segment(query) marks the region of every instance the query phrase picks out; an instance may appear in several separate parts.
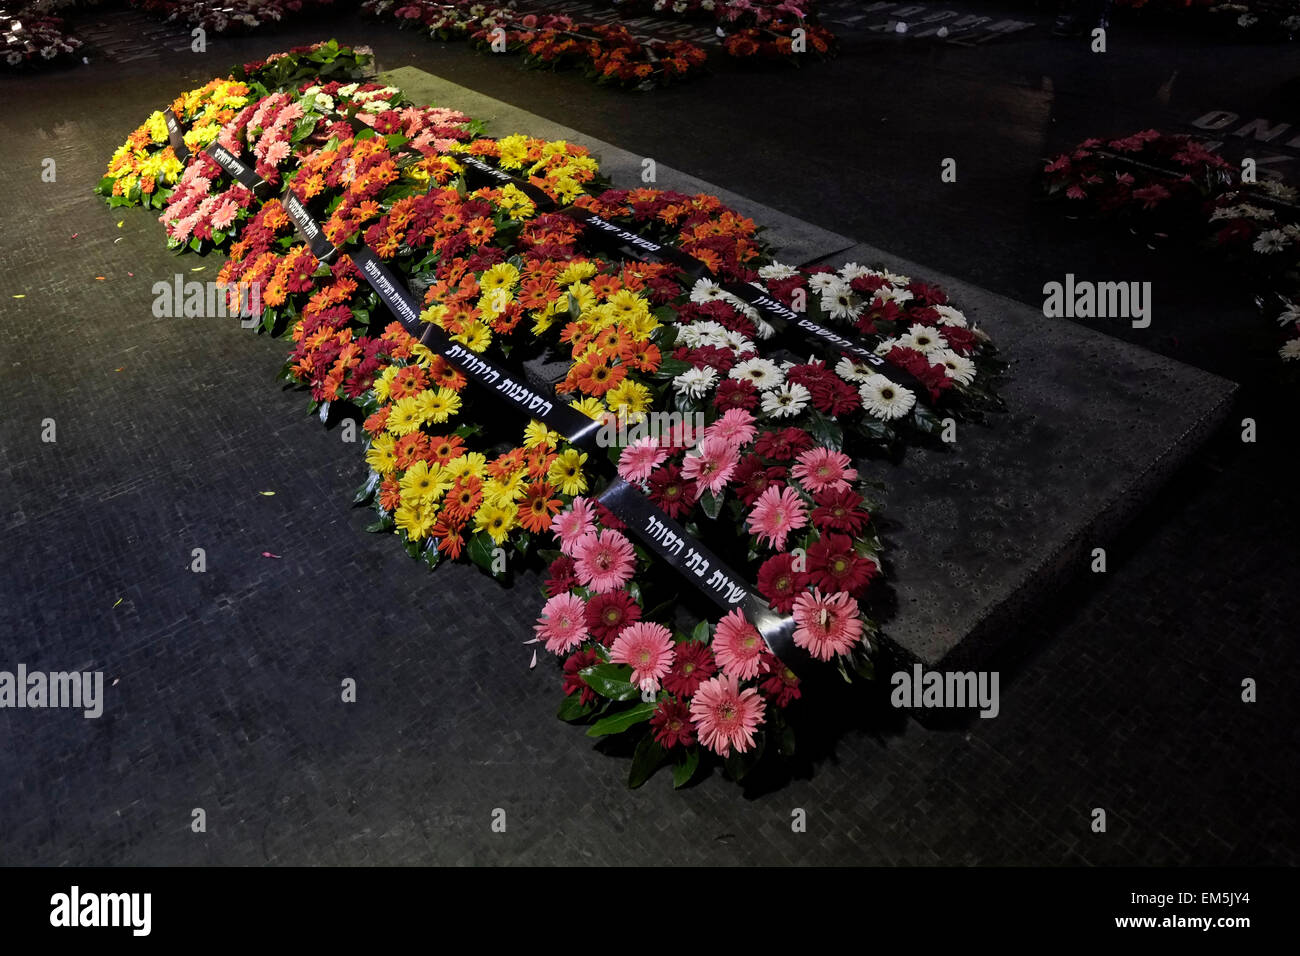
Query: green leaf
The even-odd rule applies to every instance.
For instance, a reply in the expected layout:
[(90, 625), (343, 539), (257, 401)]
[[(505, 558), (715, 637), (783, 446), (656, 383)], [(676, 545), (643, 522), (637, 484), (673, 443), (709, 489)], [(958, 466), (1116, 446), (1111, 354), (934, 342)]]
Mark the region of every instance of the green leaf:
[(380, 533), (393, 530), (394, 525), (391, 519), (387, 518), (383, 518), (367, 526), (364, 530), (371, 533)]
[(495, 545), (489, 535), (485, 532), (480, 532), (471, 537), (467, 550), (468, 555), (472, 562), (496, 577), (500, 577), (499, 573), (493, 571)]
[(381, 477), (377, 472), (371, 471), (370, 475), (366, 481), (358, 488), (354, 496), (353, 501), (353, 505), (361, 505), (366, 503), (372, 498), (380, 483)]
[(709, 634), (710, 626), (708, 620), (701, 620), (694, 629), (691, 635), (691, 640), (696, 642), (707, 643), (709, 638)]
[(598, 721), (587, 730), (587, 737), (597, 737), (621, 733), (633, 726), (649, 720), (657, 708), (657, 702), (649, 702), (641, 701), (632, 707), (607, 716)]
[(587, 684), (600, 695), (616, 700), (629, 700), (640, 695), (639, 688), (631, 683), (631, 670), (630, 666), (604, 663), (582, 669), (579, 673)]
[(698, 747), (693, 746), (686, 750), (682, 756), (673, 766), (674, 789), (687, 785), (695, 775), (700, 765), (700, 752)]
[(582, 693), (577, 692), (564, 698), (557, 712), (557, 718), (569, 722), (574, 722), (589, 716), (594, 708), (594, 703), (590, 701), (585, 705), (581, 703)]
[(725, 496), (725, 492), (715, 497), (711, 492), (705, 490), (700, 494), (699, 502), (706, 515), (711, 519), (717, 519), (721, 509)]
[(659, 368), (654, 374), (654, 378), (662, 380), (669, 380), (689, 370), (693, 367), (690, 363), (683, 360), (672, 358), (663, 359)]
[(631, 770), (629, 774), (628, 787), (634, 789), (640, 786), (653, 775), (656, 770), (668, 760), (668, 752), (654, 740), (652, 735), (647, 733), (638, 744), (634, 752)]

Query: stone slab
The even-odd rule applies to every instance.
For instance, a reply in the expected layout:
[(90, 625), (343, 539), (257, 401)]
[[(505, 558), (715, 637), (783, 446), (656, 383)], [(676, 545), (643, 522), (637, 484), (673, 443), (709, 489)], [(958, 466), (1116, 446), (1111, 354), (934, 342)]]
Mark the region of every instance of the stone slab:
[[(1016, 618), (1071, 576), (1087, 573), (1091, 549), (1104, 546), (1225, 418), (1236, 387), (1229, 381), (1069, 321), (1045, 319), (1039, 310), (808, 223), (661, 164), (656, 187), (713, 193), (767, 228), (766, 236), (786, 263), (855, 261), (883, 266), (941, 285), (960, 308), (989, 332), (1012, 365), (1003, 392), (1009, 412), (992, 417), (987, 426), (965, 426), (952, 449), (910, 449), (901, 464), (868, 464), (867, 468), (887, 486), (884, 517), (887, 571), (898, 606), (883, 628), (886, 643), (898, 658), (935, 667), (964, 667), (982, 662), (1015, 636)], [(456, 108), (484, 121), (493, 136), (517, 132), (581, 143), (593, 151), (616, 186), (640, 183), (641, 156), (410, 66), (380, 74), (419, 101)]]

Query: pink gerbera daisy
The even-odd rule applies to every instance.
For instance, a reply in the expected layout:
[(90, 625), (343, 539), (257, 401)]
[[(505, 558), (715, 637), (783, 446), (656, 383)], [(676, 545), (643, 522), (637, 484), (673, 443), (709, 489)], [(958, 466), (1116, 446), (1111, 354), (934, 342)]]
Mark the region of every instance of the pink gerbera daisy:
[(756, 433), (753, 415), (741, 408), (732, 408), (706, 429), (705, 438), (717, 437), (737, 447), (745, 446), (751, 441)]
[(708, 491), (715, 495), (723, 489), (734, 472), (739, 461), (738, 448), (720, 437), (705, 437), (696, 447), (696, 454), (689, 454), (683, 459), (682, 472), (683, 478), (696, 480), (701, 491)]
[(594, 516), (595, 510), (591, 501), (583, 497), (578, 497), (573, 500), (571, 508), (554, 516), (551, 526), (552, 533), (560, 539), (560, 549), (563, 554), (573, 557), (578, 540), (595, 532)]
[(647, 437), (639, 440), (623, 449), (620, 456), (618, 471), (621, 478), (630, 483), (646, 480), (657, 466), (668, 458), (668, 451), (660, 446), (657, 438)]
[(830, 595), (823, 595), (818, 588), (799, 596), (795, 601), (793, 611), (796, 627), (793, 638), (795, 644), (806, 649), (816, 658), (825, 661), (836, 655), (847, 654), (861, 638), (862, 630), (858, 604), (848, 593), (840, 592)]
[(631, 679), (641, 690), (652, 692), (658, 691), (661, 679), (668, 673), (673, 664), (674, 652), (671, 632), (662, 625), (649, 622), (637, 622), (623, 629), (610, 648), (610, 662), (630, 665), (633, 669)]
[(212, 224), (214, 228), (225, 230), (232, 224), (239, 209), (238, 205), (232, 198), (226, 197), (212, 214)]
[(849, 466), (851, 460), (847, 454), (822, 447), (816, 447), (801, 453), (792, 469), (792, 475), (810, 491), (816, 493), (826, 489), (837, 490), (849, 490), (851, 481), (858, 477), (858, 472)]
[(266, 162), (271, 165), (277, 166), (287, 158), (290, 152), (290, 144), (282, 140), (278, 140), (269, 145), (266, 151)]
[(768, 488), (760, 495), (747, 519), (747, 524), (751, 532), (761, 539), (765, 539), (775, 550), (783, 550), (789, 533), (805, 526), (807, 522), (806, 508), (797, 491), (788, 486), (780, 488), (773, 486)]
[(630, 541), (622, 534), (613, 530), (605, 530), (597, 534), (589, 534), (579, 539), (574, 546), (575, 570), (580, 580), (595, 593), (601, 594), (620, 588), (630, 580), (635, 569), (635, 554)]
[(723, 672), (740, 679), (750, 679), (759, 674), (766, 645), (756, 629), (737, 607), (728, 613), (719, 623), (711, 646), (715, 657)]
[(565, 654), (583, 642), (589, 635), (586, 620), (586, 606), (581, 597), (570, 593), (562, 593), (550, 598), (544, 606), (541, 615), (534, 629), (540, 639), (544, 640), (547, 651), (559, 655)]
[(755, 688), (740, 690), (736, 677), (724, 674), (702, 684), (691, 701), (691, 716), (696, 726), (700, 743), (724, 757), (729, 756), (732, 748), (742, 754), (754, 746), (754, 732), (762, 721), (765, 709), (763, 700)]

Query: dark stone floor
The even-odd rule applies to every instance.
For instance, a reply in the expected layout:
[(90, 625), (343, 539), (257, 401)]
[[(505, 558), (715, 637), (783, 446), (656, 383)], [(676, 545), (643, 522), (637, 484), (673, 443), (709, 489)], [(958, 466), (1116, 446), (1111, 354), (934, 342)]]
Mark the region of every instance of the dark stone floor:
[[(1283, 119), (1278, 90), (1300, 70), (1296, 51), (1116, 34), (1104, 59), (1047, 38), (1044, 26), (970, 49), (847, 34), (840, 59), (788, 74), (731, 70), (649, 97), (596, 89), (577, 76), (519, 72), (513, 64), (357, 21), (332, 21), (125, 62), (135, 19), (110, 12), (95, 63), (45, 76), (0, 80), (0, 192), (9, 202), (0, 221), (0, 477), (5, 513), (0, 549), (0, 660), (46, 669), (102, 669), (112, 686), (99, 721), (60, 711), (0, 710), (0, 863), (856, 863), (1295, 864), (1299, 855), (1295, 802), (1300, 752), (1294, 624), (1300, 611), (1300, 519), (1283, 492), (1294, 486), (1294, 391), (1284, 387), (1265, 326), (1195, 263), (1171, 264), (1125, 244), (1072, 233), (1033, 199), (1037, 159), (1085, 136), (1183, 122), (1215, 106)], [(273, 385), (283, 347), (223, 322), (152, 318), (150, 285), (177, 272), (209, 278), (217, 263), (169, 256), (148, 213), (108, 210), (89, 192), (111, 151), (148, 110), (235, 61), (327, 35), (374, 45), (384, 68), (413, 63), (833, 229), (1030, 303), (1046, 280), (1067, 273), (1157, 282), (1155, 324), (1135, 341), (1244, 383), (1239, 415), (1259, 419), (1260, 441), (1246, 446), (1227, 428), (1110, 550), (1110, 573), (1083, 578), (1020, 629), (1021, 654), (1004, 662), (1001, 716), (946, 730), (925, 729), (870, 700), (808, 772), (776, 789), (744, 792), (717, 777), (675, 794), (664, 776), (625, 792), (626, 759), (596, 752), (580, 731), (553, 719), (558, 681), (547, 666), (530, 673), (523, 639), (535, 611), (535, 581), (525, 576), (509, 594), (467, 567), (427, 573), (345, 506), (363, 471), (358, 452), (305, 416), (306, 397)], [(958, 156), (959, 184), (939, 184), (939, 158)], [(339, 703), (340, 680), (358, 681), (358, 703)], [(1259, 703), (1240, 702), (1242, 678), (1259, 681)], [(58, 183), (40, 182), (42, 158), (57, 159)], [(1107, 833), (1089, 831), (1092, 808), (1108, 810)], [(39, 441), (43, 418), (57, 420), (58, 443)], [(207, 810), (208, 833), (189, 831), (193, 808)], [(791, 833), (791, 809), (807, 810), (808, 832)], [(194, 547), (207, 550), (207, 573), (188, 570)], [(507, 832), (491, 832), (493, 809), (506, 809)]]

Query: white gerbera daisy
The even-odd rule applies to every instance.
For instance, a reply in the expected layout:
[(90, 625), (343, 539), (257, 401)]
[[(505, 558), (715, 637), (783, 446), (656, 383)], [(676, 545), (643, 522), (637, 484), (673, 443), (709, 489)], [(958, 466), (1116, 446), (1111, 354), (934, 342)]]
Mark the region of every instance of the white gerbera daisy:
[(841, 283), (840, 277), (833, 272), (826, 272), (822, 273), (815, 273), (809, 279), (809, 286), (814, 292), (823, 293)]
[(693, 368), (673, 378), (673, 386), (680, 393), (685, 394), (692, 398), (698, 399), (706, 395), (718, 380), (718, 373), (713, 368), (712, 367)]
[(733, 330), (726, 330), (724, 338), (725, 347), (730, 349), (737, 355), (756, 350), (754, 344), (740, 332)]
[(791, 278), (799, 274), (796, 268), (777, 262), (773, 262), (772, 264), (758, 268), (758, 273), (759, 277), (765, 280), (778, 280)]
[(898, 286), (906, 286), (912, 281), (911, 277), (899, 274), (886, 270), (882, 274), (891, 285)]
[(1270, 229), (1260, 233), (1252, 247), (1254, 251), (1266, 255), (1282, 251), (1290, 244), (1290, 240), (1281, 229)]
[(915, 403), (915, 393), (895, 383), (885, 376), (876, 374), (859, 386), (859, 393), (864, 408), (869, 414), (886, 421), (901, 417), (911, 410)]
[(1292, 338), (1285, 343), (1279, 350), (1280, 357), (1285, 361), (1300, 361), (1300, 338)]
[(845, 264), (839, 271), (840, 275), (845, 282), (850, 282), (857, 278), (875, 275), (879, 275), (879, 273), (869, 267), (854, 262)]
[(801, 413), (806, 407), (811, 398), (811, 394), (807, 388), (797, 383), (788, 383), (780, 388), (768, 392), (762, 397), (761, 409), (764, 413), (774, 418), (793, 417)]
[(902, 344), (899, 338), (886, 337), (878, 344), (875, 350), (876, 354), (882, 356), (886, 355), (894, 348)]
[(350, 97), (358, 88), (358, 83), (351, 83), (340, 87), (337, 92), (341, 97)]
[(755, 317), (753, 320), (755, 324), (757, 337), (762, 340), (766, 340), (770, 338), (774, 335), (775, 331), (774, 327), (765, 320), (760, 317)]
[(852, 320), (857, 318), (862, 313), (862, 303), (847, 284), (841, 282), (837, 287), (823, 294), (821, 300), (822, 309), (833, 318)]
[(930, 355), (932, 359), (944, 367), (947, 377), (962, 385), (969, 385), (976, 378), (976, 367), (974, 362), (968, 358), (950, 349), (944, 349)]
[(772, 361), (760, 358), (753, 358), (736, 364), (729, 372), (729, 377), (738, 380), (746, 380), (750, 382), (761, 391), (777, 388), (782, 384), (784, 377), (782, 370)]
[(939, 315), (939, 324), (960, 327), (966, 327), (968, 323), (963, 313), (959, 310), (947, 305), (936, 305), (932, 307)]
[(1257, 189), (1275, 198), (1293, 202), (1297, 197), (1297, 190), (1277, 180), (1263, 179), (1256, 184)]
[(1279, 325), (1284, 326), (1293, 322), (1300, 322), (1300, 305), (1289, 305), (1282, 313), (1277, 316), (1277, 321)]
[(836, 365), (834, 371), (846, 381), (857, 384), (865, 382), (871, 378), (875, 373), (871, 367), (862, 362), (856, 362), (846, 357), (842, 357)]
[(690, 301), (699, 304), (703, 304), (715, 301), (726, 296), (720, 285), (705, 278), (699, 278), (692, 288), (690, 295)]
[(914, 298), (913, 293), (905, 289), (901, 289), (891, 285), (885, 285), (875, 292), (875, 299), (882, 303), (892, 301), (896, 302), (900, 304)]
[(946, 349), (948, 344), (941, 334), (935, 329), (919, 324), (914, 324), (909, 329), (907, 333), (900, 338), (900, 344), (904, 347), (914, 349), (928, 355)]
[(1211, 221), (1225, 219), (1238, 218), (1240, 215), (1240, 207), (1234, 205), (1217, 207), (1211, 214)]

